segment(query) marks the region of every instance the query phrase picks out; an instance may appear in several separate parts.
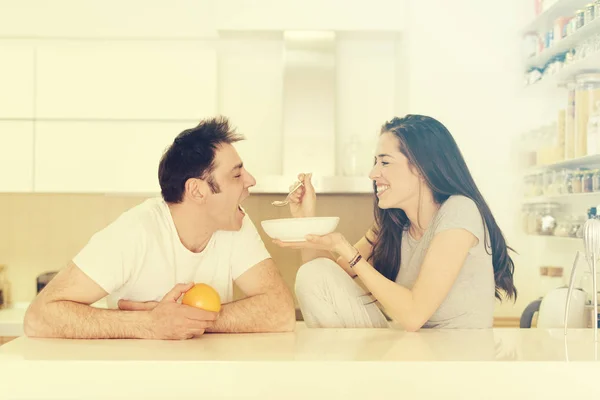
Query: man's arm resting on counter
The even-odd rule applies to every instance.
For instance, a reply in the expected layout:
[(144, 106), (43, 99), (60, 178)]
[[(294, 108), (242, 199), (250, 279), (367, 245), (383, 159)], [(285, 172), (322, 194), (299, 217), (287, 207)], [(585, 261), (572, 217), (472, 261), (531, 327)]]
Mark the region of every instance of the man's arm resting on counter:
[(293, 298), (290, 291), (283, 280), (273, 260), (269, 258), (255, 265), (241, 275), (235, 282), (244, 294), (249, 297), (230, 303), (224, 304), (218, 318), (212, 327), (208, 328), (206, 332), (279, 332), (292, 331), (295, 326), (295, 314)]
[(148, 313), (101, 309), (89, 305), (105, 297), (108, 293), (78, 268), (72, 261), (67, 267), (60, 271), (36, 297), (26, 312), (24, 323), (24, 331), (27, 336), (61, 338), (148, 338), (153, 337), (149, 322)]

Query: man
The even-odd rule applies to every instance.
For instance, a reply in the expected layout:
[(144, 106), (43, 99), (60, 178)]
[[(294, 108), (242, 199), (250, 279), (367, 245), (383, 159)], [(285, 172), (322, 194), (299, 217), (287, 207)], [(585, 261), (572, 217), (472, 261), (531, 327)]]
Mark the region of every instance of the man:
[[(251, 221), (240, 205), (256, 182), (252, 175), (247, 171), (232, 144), (244, 138), (229, 128), (228, 119), (218, 118), (204, 121), (194, 128), (183, 131), (163, 155), (158, 169), (162, 198), (150, 199), (124, 213), (107, 227), (96, 233), (74, 259), (40, 292), (27, 311), (24, 324), (25, 335), (36, 337), (186, 339), (201, 335), (205, 332), (272, 332), (293, 330), (295, 322), (292, 297)], [(224, 304), (219, 314), (180, 304), (179, 299), (195, 282), (207, 283), (218, 291)], [(246, 296), (243, 300), (232, 302), (234, 281)], [(99, 309), (90, 305), (107, 296), (109, 309)]]

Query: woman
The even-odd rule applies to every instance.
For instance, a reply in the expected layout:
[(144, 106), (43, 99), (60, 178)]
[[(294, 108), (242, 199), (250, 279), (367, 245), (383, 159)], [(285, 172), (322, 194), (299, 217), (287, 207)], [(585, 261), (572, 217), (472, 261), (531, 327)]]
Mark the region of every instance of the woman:
[[(369, 176), (373, 181), (375, 193), (374, 227), (353, 246), (338, 232), (322, 236), (308, 236), (306, 243), (276, 243), (283, 247), (301, 248), (304, 265), (299, 270), (296, 281), (296, 293), (306, 324), (310, 327), (388, 327), (387, 319), (378, 307), (377, 302), (389, 317), (409, 332), (423, 328), (492, 328), (495, 298), (516, 298), (517, 292), (513, 282), (514, 264), (508, 253), (509, 248), (489, 208), (475, 184), (458, 147), (448, 130), (437, 120), (427, 116), (409, 115), (403, 118), (395, 118), (383, 125), (378, 142), (374, 166)], [(316, 215), (316, 198), (310, 174), (298, 176), (305, 185), (291, 196), (292, 217), (310, 217)], [(334, 263), (330, 253), (339, 255)]]

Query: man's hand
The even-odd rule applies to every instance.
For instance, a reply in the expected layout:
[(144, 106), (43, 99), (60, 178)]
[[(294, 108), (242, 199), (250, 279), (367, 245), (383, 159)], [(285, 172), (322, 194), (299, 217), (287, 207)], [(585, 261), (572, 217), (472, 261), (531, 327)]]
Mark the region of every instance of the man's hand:
[(136, 302), (125, 300), (120, 300), (118, 304), (120, 310), (133, 311), (145, 311), (149, 313), (150, 319), (150, 329), (153, 339), (189, 339), (204, 334), (205, 330), (213, 325), (218, 316), (218, 313), (212, 312), (189, 306), (180, 304), (177, 302), (182, 295), (193, 287), (193, 283), (176, 285), (170, 292), (166, 294), (160, 302)]

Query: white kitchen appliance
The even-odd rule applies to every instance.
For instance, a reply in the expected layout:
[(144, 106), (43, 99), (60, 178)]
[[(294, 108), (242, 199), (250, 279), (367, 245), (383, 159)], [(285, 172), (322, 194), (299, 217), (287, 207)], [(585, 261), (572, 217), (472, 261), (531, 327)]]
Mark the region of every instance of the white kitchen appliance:
[[(585, 222), (583, 236), (585, 257), (592, 274), (593, 286), (591, 297), (594, 310), (593, 316), (592, 327), (594, 331), (594, 341), (597, 342), (598, 338), (598, 327), (597, 318), (598, 314), (597, 289), (597, 262), (600, 255), (600, 220), (594, 216)], [(567, 335), (567, 330), (568, 326), (570, 309), (572, 298), (575, 292), (574, 289), (575, 274), (577, 269), (580, 252), (578, 251), (576, 254), (569, 282), (568, 291), (565, 302), (564, 327), (564, 334)]]

